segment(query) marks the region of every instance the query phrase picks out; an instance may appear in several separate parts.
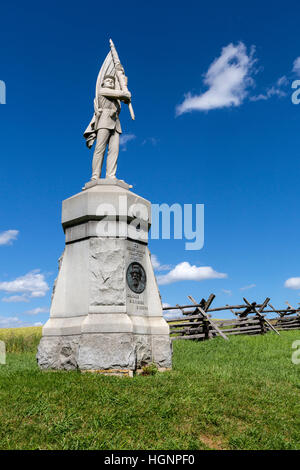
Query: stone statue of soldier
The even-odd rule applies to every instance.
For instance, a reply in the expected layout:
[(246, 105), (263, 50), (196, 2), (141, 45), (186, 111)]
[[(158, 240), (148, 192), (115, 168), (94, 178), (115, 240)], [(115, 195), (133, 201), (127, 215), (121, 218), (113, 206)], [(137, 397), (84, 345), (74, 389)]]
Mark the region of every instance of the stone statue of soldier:
[(106, 170), (106, 178), (112, 179), (116, 179), (117, 162), (119, 151), (119, 139), (122, 132), (119, 117), (121, 109), (121, 101), (129, 104), (131, 100), (131, 93), (126, 90), (115, 89), (115, 76), (111, 75), (105, 75), (103, 82), (99, 91), (98, 96), (94, 103), (95, 113), (88, 127), (84, 133), (87, 147), (91, 148), (96, 139), (96, 143), (92, 165), (92, 180), (96, 180), (100, 178), (106, 147), (108, 147)]

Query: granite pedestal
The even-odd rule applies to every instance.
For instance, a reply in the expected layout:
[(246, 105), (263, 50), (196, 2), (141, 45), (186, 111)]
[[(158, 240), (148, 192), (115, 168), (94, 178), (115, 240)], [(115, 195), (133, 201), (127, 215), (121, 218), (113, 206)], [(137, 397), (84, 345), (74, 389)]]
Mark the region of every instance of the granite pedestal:
[(64, 201), (62, 208), (62, 221), (66, 243), (64, 252), (60, 260), (59, 274), (55, 282), (49, 319), (43, 328), (43, 335), (38, 349), (37, 360), (41, 369), (79, 369), (85, 371), (89, 371), (130, 373), (150, 363), (155, 363), (160, 369), (171, 368), (172, 356), (168, 325), (162, 315), (162, 305), (148, 249), (148, 233), (151, 222), (151, 206), (150, 202), (133, 193), (125, 182), (117, 180), (100, 179), (86, 184), (83, 191)]

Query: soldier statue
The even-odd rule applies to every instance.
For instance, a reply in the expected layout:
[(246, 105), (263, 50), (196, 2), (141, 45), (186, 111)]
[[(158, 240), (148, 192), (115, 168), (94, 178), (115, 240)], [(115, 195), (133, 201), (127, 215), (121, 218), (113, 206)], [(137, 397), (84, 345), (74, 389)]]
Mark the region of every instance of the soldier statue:
[[(112, 179), (116, 179), (117, 159), (118, 159), (120, 134), (122, 133), (119, 117), (121, 106), (121, 101), (129, 105), (132, 118), (134, 119), (134, 116), (131, 104), (131, 94), (127, 88), (127, 79), (113, 44), (111, 40), (111, 51), (105, 61), (99, 73), (96, 89), (96, 96), (94, 102), (94, 115), (89, 125), (84, 133), (87, 147), (91, 149), (96, 139), (96, 143), (92, 165), (92, 180), (96, 180), (100, 178), (106, 148), (108, 148), (106, 170), (106, 178)], [(105, 73), (105, 70), (110, 69), (113, 64), (113, 68), (111, 73)], [(118, 81), (119, 88), (116, 87), (116, 78)]]

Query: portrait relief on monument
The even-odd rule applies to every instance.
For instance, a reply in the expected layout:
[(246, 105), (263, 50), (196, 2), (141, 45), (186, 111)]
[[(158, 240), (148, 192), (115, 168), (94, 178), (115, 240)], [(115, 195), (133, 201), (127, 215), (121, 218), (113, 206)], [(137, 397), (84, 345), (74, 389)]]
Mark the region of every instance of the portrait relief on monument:
[(142, 293), (145, 289), (146, 285), (146, 275), (145, 271), (143, 267), (140, 263), (136, 262), (133, 262), (128, 266), (126, 276), (127, 283), (130, 289), (134, 292), (138, 294)]
[(127, 289), (127, 307), (131, 313), (143, 313), (148, 310), (147, 291), (148, 289), (146, 269), (146, 250), (144, 245), (140, 243), (127, 240), (126, 272), (125, 273)]

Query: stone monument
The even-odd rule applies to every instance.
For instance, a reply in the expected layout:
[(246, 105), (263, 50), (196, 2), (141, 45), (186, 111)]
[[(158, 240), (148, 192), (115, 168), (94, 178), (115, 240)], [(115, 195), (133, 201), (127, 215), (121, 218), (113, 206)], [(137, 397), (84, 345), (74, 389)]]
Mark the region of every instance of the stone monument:
[[(119, 120), (121, 101), (128, 104), (132, 119), (134, 115), (131, 103), (131, 95), (127, 88), (127, 80), (113, 42), (109, 41), (111, 49), (102, 66), (97, 79), (93, 118), (84, 134), (88, 148), (96, 141), (92, 167), (92, 178), (79, 193), (63, 201), (62, 208), (62, 224), (65, 234), (65, 250), (59, 261), (59, 273), (54, 285), (49, 319), (43, 328), (43, 335), (38, 349), (37, 360), (41, 369), (79, 369), (83, 371), (95, 371), (106, 374), (130, 375), (145, 365), (155, 363), (161, 371), (172, 367), (172, 355), (168, 323), (163, 319), (161, 302), (148, 247), (148, 234), (151, 224), (151, 203), (130, 190), (131, 186), (115, 177), (116, 173), (121, 128)], [(106, 147), (107, 151), (106, 178), (100, 178)]]

